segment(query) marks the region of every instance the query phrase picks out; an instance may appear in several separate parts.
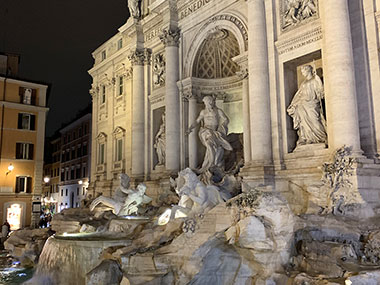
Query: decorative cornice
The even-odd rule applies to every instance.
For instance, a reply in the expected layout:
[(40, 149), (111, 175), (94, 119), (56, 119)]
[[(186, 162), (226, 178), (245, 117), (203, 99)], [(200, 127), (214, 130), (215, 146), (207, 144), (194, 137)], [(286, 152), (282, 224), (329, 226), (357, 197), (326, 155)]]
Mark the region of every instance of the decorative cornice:
[(159, 37), (161, 41), (165, 46), (165, 47), (170, 46), (174, 46), (178, 47), (179, 45), (180, 33), (180, 29), (178, 28), (173, 28), (175, 29), (170, 28), (162, 30), (162, 33)]
[(320, 26), (317, 27), (301, 35), (296, 36), (289, 39), (288, 37), (284, 40), (277, 41), (276, 44), (275, 44), (279, 55), (281, 55), (289, 52), (304, 46), (320, 40), (323, 38), (322, 30)]
[(132, 65), (144, 65), (145, 55), (145, 51), (140, 49), (136, 49), (135, 51), (131, 52), (131, 53), (128, 57)]

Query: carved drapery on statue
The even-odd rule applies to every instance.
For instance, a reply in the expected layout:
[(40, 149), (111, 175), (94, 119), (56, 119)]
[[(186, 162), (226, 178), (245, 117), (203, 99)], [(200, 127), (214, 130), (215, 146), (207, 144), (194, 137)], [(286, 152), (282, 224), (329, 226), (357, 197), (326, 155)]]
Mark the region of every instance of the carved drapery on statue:
[(153, 68), (153, 82), (156, 87), (163, 86), (165, 83), (165, 64), (164, 55), (162, 54), (158, 54), (154, 57)]
[(156, 165), (165, 165), (165, 155), (166, 143), (165, 124), (165, 113), (163, 113), (162, 116), (162, 122), (159, 129), (155, 137), (154, 149), (155, 147), (158, 159), (158, 164)]
[(137, 0), (128, 0), (127, 3), (129, 10), (131, 16), (136, 19), (140, 19), (141, 15), (141, 12), (140, 5), (139, 5), (141, 1)]
[(220, 168), (224, 168), (224, 162), (223, 160), (224, 150), (233, 150), (230, 144), (227, 140), (228, 127), (229, 120), (223, 111), (216, 106), (214, 98), (210, 96), (205, 96), (203, 100), (205, 107), (200, 113), (197, 119), (189, 128), (187, 133), (190, 133), (196, 125), (201, 124), (199, 131), (199, 136), (200, 140), (206, 149), (204, 160), (202, 166), (199, 170), (200, 174), (215, 166)]
[(318, 0), (283, 0), (283, 10), (282, 29), (286, 29), (292, 26), (295, 26), (308, 19), (314, 17), (318, 15)]
[(294, 96), (291, 103), (287, 109), (288, 114), (293, 118), (293, 126), (295, 130), (297, 130), (298, 137), (297, 146), (301, 145), (319, 143), (327, 143), (327, 137), (325, 119), (323, 113), (322, 105), (321, 101), (324, 97), (324, 88), (321, 80), (311, 65), (306, 65), (301, 68), (301, 71), (305, 79), (301, 84), (298, 90)]

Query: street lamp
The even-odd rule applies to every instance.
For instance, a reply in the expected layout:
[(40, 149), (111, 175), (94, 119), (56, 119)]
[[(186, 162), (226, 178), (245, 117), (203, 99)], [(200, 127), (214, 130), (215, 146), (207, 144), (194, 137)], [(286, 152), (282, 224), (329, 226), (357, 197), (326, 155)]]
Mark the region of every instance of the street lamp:
[(79, 179), (78, 184), (82, 185), (84, 183), (82, 182), (84, 181), (80, 180)]
[(43, 178), (45, 179), (43, 179), (45, 183), (49, 183), (50, 179), (47, 175), (46, 177)]
[(12, 171), (14, 170), (14, 166), (10, 163), (10, 165), (8, 167), (8, 171), (6, 172), (6, 176), (7, 175)]

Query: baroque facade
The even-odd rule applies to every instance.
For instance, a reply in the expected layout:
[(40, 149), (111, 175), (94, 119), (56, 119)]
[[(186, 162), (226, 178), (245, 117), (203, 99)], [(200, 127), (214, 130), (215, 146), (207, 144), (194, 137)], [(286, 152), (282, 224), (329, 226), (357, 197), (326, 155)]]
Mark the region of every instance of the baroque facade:
[[(355, 159), (354, 184), (369, 203), (379, 200), (378, 156), (380, 149), (380, 99), (376, 96), (380, 91), (379, 45), (380, 2), (369, 0), (352, 1), (344, 0), (228, 0), (224, 1), (206, 0), (185, 1), (150, 0), (138, 2), (128, 20), (115, 35), (93, 52), (95, 63), (89, 72), (93, 79), (91, 94), (93, 100), (91, 189), (109, 196), (117, 185), (117, 173), (126, 172), (136, 181), (155, 181), (162, 184), (161, 178), (188, 167), (195, 169), (201, 166), (205, 151), (196, 131), (187, 134), (188, 128), (197, 118), (202, 106), (202, 99), (209, 95), (214, 98), (216, 106), (225, 113), (229, 120), (229, 134), (242, 134), (244, 165), (240, 174), (250, 187), (263, 184), (294, 192), (309, 188), (322, 177), (320, 167), (338, 148), (349, 146)], [(159, 141), (158, 132), (164, 133), (165, 142)]]

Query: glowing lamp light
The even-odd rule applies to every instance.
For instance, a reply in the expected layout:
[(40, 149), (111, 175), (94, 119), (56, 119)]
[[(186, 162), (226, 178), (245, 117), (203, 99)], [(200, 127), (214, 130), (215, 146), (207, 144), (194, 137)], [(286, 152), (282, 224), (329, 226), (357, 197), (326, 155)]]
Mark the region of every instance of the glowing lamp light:
[(78, 184), (82, 185), (84, 183), (82, 182), (84, 181), (80, 180), (79, 179)]
[(348, 280), (345, 280), (345, 285), (352, 285), (352, 281)]
[(9, 170), (6, 172), (6, 176), (7, 175), (12, 171), (14, 170), (14, 166), (11, 164), (10, 164), (7, 169)]
[(46, 176), (47, 177), (43, 177), (45, 178), (43, 179), (45, 183), (48, 183), (50, 180), (50, 178)]

